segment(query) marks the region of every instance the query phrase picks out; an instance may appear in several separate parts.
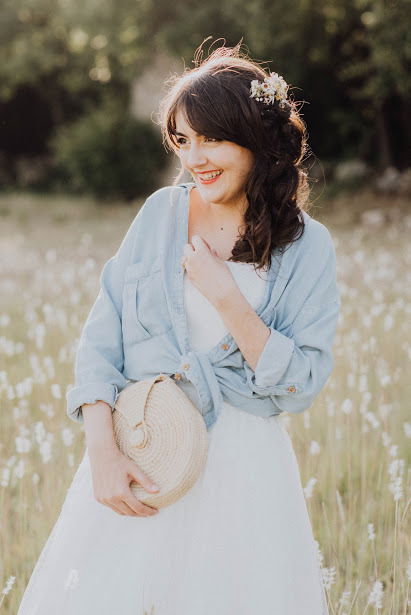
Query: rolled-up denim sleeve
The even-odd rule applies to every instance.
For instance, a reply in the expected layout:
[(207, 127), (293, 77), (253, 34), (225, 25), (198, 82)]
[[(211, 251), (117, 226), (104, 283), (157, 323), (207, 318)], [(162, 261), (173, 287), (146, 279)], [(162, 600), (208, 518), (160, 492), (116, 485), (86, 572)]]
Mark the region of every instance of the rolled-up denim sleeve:
[[(336, 257), (334, 247), (330, 239), (323, 264), (311, 288), (307, 289), (307, 297), (292, 322), (282, 329), (280, 325), (277, 329), (271, 326), (269, 336), (254, 370), (245, 362), (244, 366), (248, 386), (254, 394), (266, 397), (270, 397), (276, 409), (293, 413), (299, 413), (309, 408), (325, 384), (333, 369), (333, 357), (332, 350), (337, 327), (341, 301), (336, 279)], [(293, 298), (291, 293), (287, 300), (292, 302)]]
[(116, 254), (104, 264), (100, 277), (100, 287), (98, 295), (89, 313), (82, 330), (75, 358), (75, 385), (66, 393), (67, 407), (66, 411), (69, 418), (76, 422), (83, 423), (82, 404), (95, 402), (101, 400), (113, 407), (119, 393), (127, 382), (122, 373), (124, 364), (123, 341), (121, 320), (124, 273), (134, 256), (135, 245), (140, 231), (143, 205), (128, 230)]

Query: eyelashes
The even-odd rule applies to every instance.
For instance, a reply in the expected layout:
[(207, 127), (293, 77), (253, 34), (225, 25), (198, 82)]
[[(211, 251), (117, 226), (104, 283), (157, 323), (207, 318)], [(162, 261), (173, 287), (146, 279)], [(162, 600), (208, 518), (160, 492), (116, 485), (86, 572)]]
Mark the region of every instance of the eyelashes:
[[(180, 145), (184, 145), (186, 141), (187, 140), (183, 137), (179, 137), (178, 139), (177, 137), (177, 144)], [(206, 140), (213, 142), (220, 142), (223, 140), (218, 138), (205, 137)]]

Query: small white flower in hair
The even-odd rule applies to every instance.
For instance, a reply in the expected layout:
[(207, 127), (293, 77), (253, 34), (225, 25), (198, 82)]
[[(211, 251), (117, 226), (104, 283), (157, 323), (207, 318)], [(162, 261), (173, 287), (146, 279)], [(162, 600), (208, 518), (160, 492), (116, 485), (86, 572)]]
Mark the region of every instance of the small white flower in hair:
[(274, 104), (275, 100), (279, 101), (279, 107), (284, 107), (287, 97), (288, 85), (282, 76), (272, 71), (269, 76), (264, 78), (264, 81), (254, 80), (251, 81), (250, 96), (267, 104)]

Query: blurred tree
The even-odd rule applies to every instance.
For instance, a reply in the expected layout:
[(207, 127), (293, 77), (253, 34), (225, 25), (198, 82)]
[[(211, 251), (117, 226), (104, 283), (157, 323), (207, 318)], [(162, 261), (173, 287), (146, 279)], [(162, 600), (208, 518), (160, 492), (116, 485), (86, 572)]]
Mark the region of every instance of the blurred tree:
[(206, 37), (213, 37), (204, 46), (205, 53), (225, 40), (225, 45), (234, 45), (242, 39), (251, 56), (264, 63), (265, 67), (285, 75), (296, 100), (304, 101), (301, 111), (308, 125), (311, 147), (318, 156), (332, 160), (360, 157), (383, 168), (390, 164), (403, 168), (411, 164), (410, 106), (411, 102), (411, 16), (409, 0), (269, 0), (233, 0), (229, 3), (213, 0), (199, 4), (191, 0), (89, 0), (3, 0), (0, 23), (0, 53), (3, 61), (0, 65), (0, 150), (6, 153), (44, 151), (55, 127), (69, 122), (114, 98), (128, 111), (131, 81), (151, 62), (154, 53), (161, 51), (183, 58), (188, 68), (192, 67), (193, 52)]

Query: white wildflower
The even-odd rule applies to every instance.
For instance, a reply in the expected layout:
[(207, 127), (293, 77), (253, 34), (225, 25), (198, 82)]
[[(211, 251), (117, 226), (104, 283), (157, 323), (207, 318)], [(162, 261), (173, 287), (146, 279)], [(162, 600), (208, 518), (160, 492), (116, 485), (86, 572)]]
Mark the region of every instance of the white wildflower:
[(382, 600), (384, 592), (383, 585), (381, 581), (377, 580), (374, 584), (369, 596), (368, 600), (367, 605), (374, 605), (377, 609), (382, 608)]
[(377, 418), (373, 412), (368, 411), (365, 415), (366, 420), (371, 424), (374, 429), (378, 428), (380, 426), (380, 422)]
[(15, 445), (17, 454), (21, 454), (26, 453), (30, 451), (32, 447), (32, 442), (28, 438), (17, 436), (15, 439)]
[(2, 473), (0, 481), (0, 485), (3, 487), (7, 487), (9, 485), (10, 477), (10, 468), (6, 467), (2, 469)]
[(380, 377), (380, 385), (383, 387), (385, 387), (392, 383), (392, 379), (391, 374), (387, 373), (386, 373), (381, 376)]
[(17, 461), (17, 457), (16, 455), (12, 455), (6, 462), (6, 464), (8, 467), (12, 467), (16, 462)]
[(22, 382), (16, 383), (15, 388), (17, 397), (20, 398), (26, 397), (31, 395), (33, 388), (34, 381), (33, 378), (29, 377), (25, 378)]
[(390, 491), (393, 493), (395, 502), (403, 497), (403, 493), (402, 480), (404, 469), (404, 460), (398, 458), (393, 460), (389, 466), (389, 472), (391, 479), (389, 486)]
[(317, 483), (317, 479), (315, 478), (310, 478), (308, 482), (306, 487), (303, 490), (306, 498), (311, 498), (312, 496), (313, 488), (316, 483)]
[(262, 101), (267, 104), (273, 104), (277, 99), (281, 107), (283, 106), (287, 98), (288, 85), (282, 76), (275, 72), (270, 72), (269, 76), (266, 76), (263, 81), (255, 80), (251, 80), (250, 97), (254, 97), (257, 101)]
[(362, 392), (367, 392), (368, 390), (368, 379), (367, 374), (361, 374), (359, 381), (359, 391)]
[(373, 523), (368, 523), (368, 539), (370, 540), (374, 540), (375, 538), (375, 534), (374, 527)]
[(372, 394), (368, 391), (364, 391), (361, 397), (360, 409), (359, 410), (360, 414), (362, 415), (366, 414), (367, 410), (367, 408), (372, 398)]
[(63, 428), (61, 434), (63, 442), (66, 446), (70, 446), (73, 442), (74, 438), (74, 434), (73, 430), (69, 427), (65, 427), (67, 428)]
[(34, 330), (35, 336), (35, 340), (36, 346), (39, 350), (43, 349), (44, 343), (44, 339), (46, 331), (46, 328), (44, 323), (37, 323)]
[(311, 442), (309, 451), (311, 455), (315, 455), (319, 454), (321, 449), (320, 446), (318, 442), (313, 440)]
[(345, 590), (347, 591), (344, 591), (341, 597), (338, 602), (338, 605), (342, 607), (349, 606), (349, 603), (351, 592), (350, 590)]
[(51, 445), (49, 441), (45, 440), (40, 444), (40, 452), (42, 459), (43, 463), (48, 463), (51, 459), (52, 458)]
[(335, 583), (336, 572), (336, 568), (335, 567), (331, 567), (329, 568), (323, 568), (321, 569), (324, 588), (328, 591), (330, 589), (332, 584)]
[(405, 422), (404, 421), (403, 428), (404, 428), (404, 432), (407, 438), (411, 438), (411, 423)]
[(314, 543), (316, 548), (316, 552), (317, 558), (320, 568), (322, 568), (323, 558), (324, 560), (323, 556), (319, 543), (317, 540), (314, 540)]
[(42, 444), (40, 443), (45, 439), (46, 435), (46, 431), (44, 425), (42, 421), (37, 421), (34, 426), (35, 436), (35, 438), (38, 444)]
[(54, 398), (59, 399), (61, 399), (62, 396), (61, 393), (60, 385), (57, 383), (51, 385), (51, 392)]
[(53, 417), (55, 413), (54, 412), (53, 407), (51, 403), (40, 403), (39, 407), (41, 411), (45, 413), (48, 417)]
[(353, 388), (355, 385), (355, 378), (354, 373), (350, 372), (348, 373), (347, 374), (347, 387), (349, 388)]
[(8, 385), (7, 388), (7, 398), (10, 400), (15, 399), (15, 396), (14, 389), (12, 385)]
[(25, 472), (25, 461), (24, 459), (20, 459), (16, 465), (13, 470), (13, 474), (18, 478), (20, 479), (24, 476)]
[(43, 360), (44, 365), (47, 372), (48, 378), (50, 378), (50, 379), (55, 377), (55, 369), (53, 357), (49, 356), (45, 356)]
[(329, 399), (327, 399), (327, 415), (330, 416), (335, 416), (335, 403), (333, 400)]
[(6, 584), (2, 590), (1, 594), (6, 595), (10, 592), (16, 578), (15, 576), (10, 576), (7, 581)]
[(343, 402), (341, 406), (341, 410), (347, 415), (351, 413), (353, 409), (353, 404), (351, 399), (346, 398)]
[(382, 438), (383, 444), (386, 448), (391, 442), (391, 438), (384, 430), (382, 433)]
[(391, 313), (389, 313), (385, 316), (384, 323), (384, 330), (386, 331), (388, 331), (393, 328), (392, 327), (394, 323), (394, 319)]

